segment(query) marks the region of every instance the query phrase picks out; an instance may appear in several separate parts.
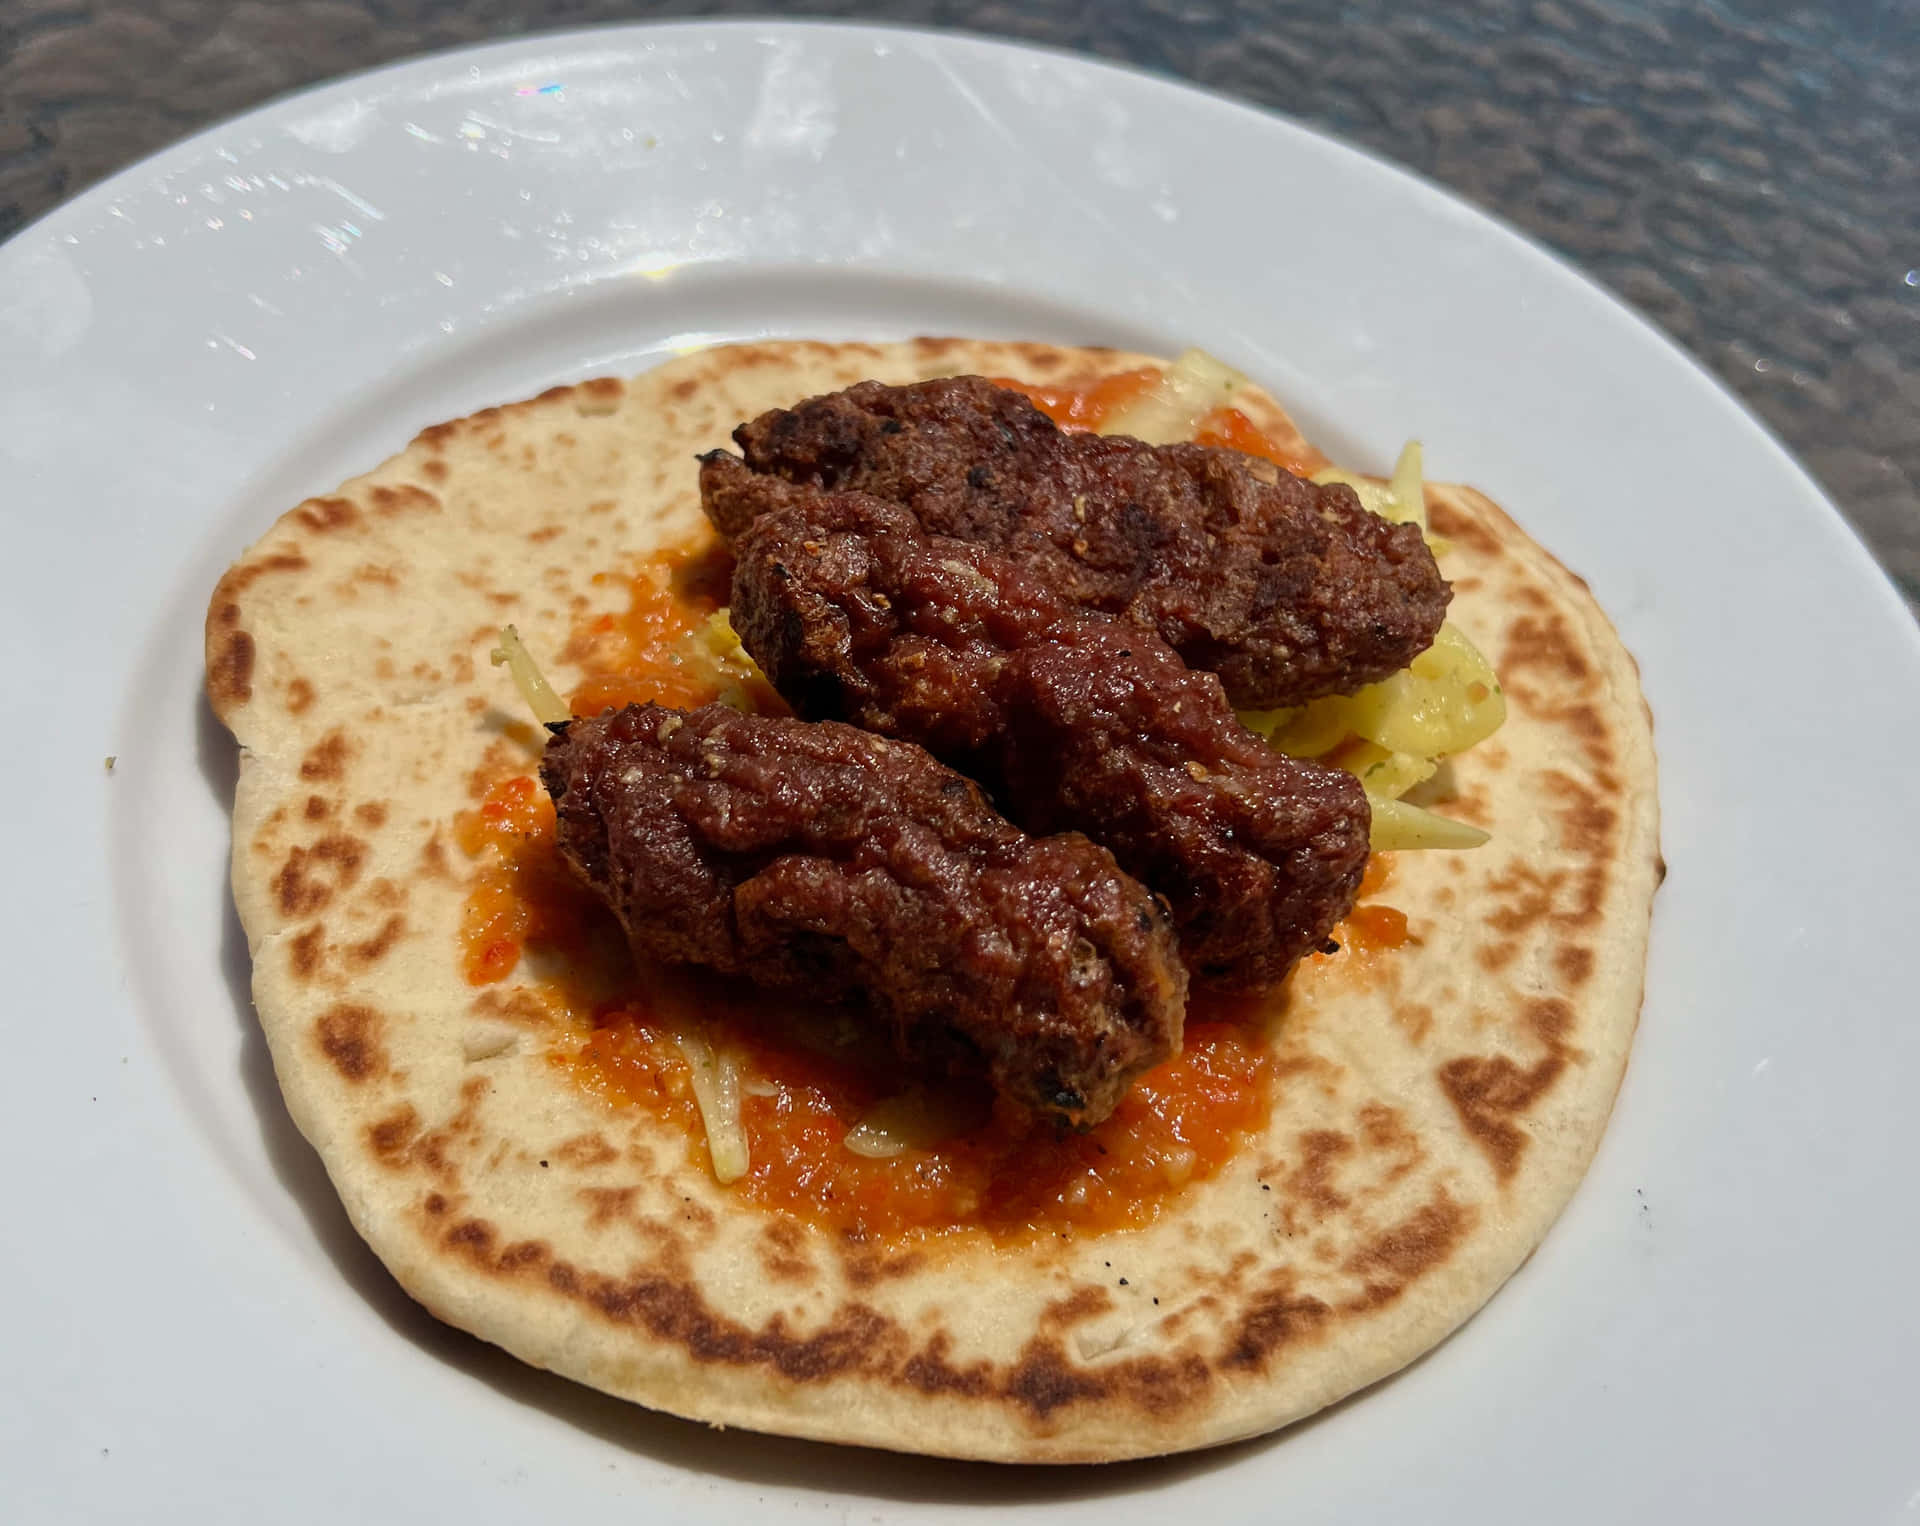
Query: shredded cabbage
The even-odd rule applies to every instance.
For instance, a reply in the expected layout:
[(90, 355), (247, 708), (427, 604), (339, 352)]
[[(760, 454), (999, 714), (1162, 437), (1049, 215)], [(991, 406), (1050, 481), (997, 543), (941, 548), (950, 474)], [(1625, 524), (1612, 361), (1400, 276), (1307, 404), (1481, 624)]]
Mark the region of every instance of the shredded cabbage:
[(1489, 840), (1489, 834), (1482, 829), (1438, 815), (1399, 799), (1371, 798), (1372, 816), (1370, 844), (1373, 851), (1421, 849), (1467, 849), (1477, 847)]
[(719, 701), (735, 709), (748, 713), (755, 710), (754, 685), (767, 686), (764, 677), (731, 625), (729, 608), (721, 607), (690, 638), (691, 652), (696, 661), (706, 668), (720, 688)]
[(1202, 350), (1192, 348), (1182, 353), (1153, 386), (1138, 399), (1117, 411), (1100, 425), (1102, 434), (1131, 436), (1153, 445), (1191, 440), (1208, 414), (1231, 403), (1235, 396), (1249, 384), (1248, 378)]
[(1505, 696), (1489, 662), (1457, 627), (1444, 623), (1433, 644), (1402, 670), (1349, 696), (1330, 696), (1290, 710), (1241, 712), (1243, 721), (1275, 747), (1295, 757), (1318, 758), (1359, 776), (1374, 810), (1374, 848), (1466, 848), (1488, 840), (1483, 831), (1401, 802), (1401, 795), (1434, 775), (1441, 760), (1466, 750), (1486, 739), (1505, 721)]
[(926, 1148), (964, 1130), (977, 1121), (962, 1101), (949, 1091), (930, 1092), (919, 1087), (885, 1099), (874, 1106), (845, 1137), (844, 1144), (853, 1153), (872, 1159), (891, 1159), (911, 1148)]
[(675, 1033), (675, 1039), (690, 1068), (695, 1093), (707, 1139), (715, 1177), (724, 1186), (744, 1177), (750, 1166), (749, 1148), (741, 1116), (741, 1088), (738, 1072), (730, 1056), (715, 1051), (702, 1034), (689, 1027)]
[(490, 658), (493, 666), (508, 665), (515, 684), (538, 721), (548, 725), (564, 723), (572, 718), (569, 709), (550, 686), (519, 637), (514, 625), (506, 625), (499, 633), (500, 645), (491, 651)]

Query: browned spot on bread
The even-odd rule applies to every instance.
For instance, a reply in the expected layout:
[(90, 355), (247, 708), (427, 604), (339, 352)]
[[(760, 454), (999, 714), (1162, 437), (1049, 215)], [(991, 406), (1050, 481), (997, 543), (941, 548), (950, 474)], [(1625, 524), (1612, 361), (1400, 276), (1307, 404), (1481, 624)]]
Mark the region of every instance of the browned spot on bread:
[(1556, 971), (1568, 987), (1577, 987), (1586, 983), (1592, 976), (1595, 961), (1593, 951), (1583, 946), (1568, 943), (1559, 945), (1553, 954)]
[(227, 571), (216, 586), (213, 603), (217, 607), (222, 607), (235, 599), (261, 577), (270, 574), (304, 570), (311, 564), (296, 547), (262, 557), (259, 561), (237, 564)]
[(1551, 680), (1582, 685), (1592, 679), (1592, 666), (1571, 637), (1566, 617), (1556, 611), (1543, 615), (1521, 614), (1509, 622), (1497, 667), (1504, 685), (1513, 688), (1515, 676), (1538, 674)]
[(1476, 960), (1489, 973), (1498, 974), (1510, 964), (1520, 951), (1518, 943), (1511, 940), (1484, 944), (1474, 952)]
[(311, 530), (324, 534), (354, 526), (361, 520), (360, 509), (349, 499), (337, 495), (306, 500), (293, 511), (294, 517)]
[(844, 1262), (846, 1275), (851, 1286), (864, 1289), (886, 1280), (894, 1280), (911, 1274), (923, 1265), (925, 1258), (917, 1252), (910, 1251), (882, 1252), (862, 1250), (848, 1254)]
[(1070, 1364), (1058, 1340), (1037, 1337), (1026, 1344), (1018, 1364), (1005, 1382), (1004, 1393), (1039, 1419), (1049, 1418), (1055, 1411), (1078, 1402), (1105, 1398), (1109, 1385), (1105, 1375), (1089, 1373)]
[(818, 1383), (844, 1374), (887, 1369), (903, 1359), (904, 1336), (896, 1324), (866, 1305), (852, 1302), (838, 1309), (830, 1322), (812, 1335), (792, 1335), (778, 1316), (756, 1332), (713, 1313), (692, 1283), (649, 1273), (621, 1283), (588, 1274), (576, 1274), (587, 1301), (605, 1317), (617, 1323), (638, 1325), (656, 1338), (681, 1346), (696, 1362), (748, 1367), (768, 1367), (795, 1383)]
[(1007, 1380), (1003, 1393), (1043, 1422), (1056, 1410), (1082, 1400), (1119, 1400), (1147, 1414), (1156, 1415), (1188, 1410), (1199, 1402), (1214, 1378), (1206, 1359), (1194, 1352), (1169, 1358), (1143, 1357), (1104, 1364), (1096, 1370), (1071, 1367), (1057, 1342), (1037, 1337), (1024, 1348), (1019, 1362)]
[[(1013, 352), (1019, 356), (1026, 373), (1032, 375), (1041, 375), (1058, 370), (1066, 363), (1067, 357), (1054, 347), (1037, 343), (1023, 342), (1012, 345)], [(1092, 347), (1095, 353), (1102, 347)]]
[(300, 777), (310, 781), (337, 781), (344, 777), (353, 748), (347, 737), (339, 729), (329, 732), (307, 752), (300, 765)]
[(1425, 1156), (1418, 1134), (1407, 1126), (1398, 1110), (1384, 1103), (1374, 1102), (1362, 1106), (1358, 1114), (1364, 1142), (1372, 1152), (1400, 1157), (1383, 1175), (1386, 1182), (1398, 1181)]
[[(1334, 1164), (1353, 1150), (1353, 1141), (1337, 1131), (1317, 1130), (1301, 1134), (1298, 1141), (1301, 1153), (1300, 1162), (1287, 1178), (1287, 1188), (1297, 1201), (1318, 1217), (1330, 1216), (1345, 1208), (1350, 1200), (1332, 1185), (1332, 1171)], [(1292, 1216), (1290, 1202), (1288, 1217)]]
[(271, 883), (279, 908), (287, 918), (316, 914), (329, 903), (336, 891), (351, 885), (359, 870), (364, 854), (364, 843), (346, 834), (332, 834), (307, 847), (294, 845)]
[(384, 825), (388, 817), (388, 807), (383, 801), (366, 801), (358, 804), (353, 811), (357, 821), (368, 828), (377, 828)]
[(366, 894), (376, 905), (385, 908), (397, 907), (404, 904), (406, 899), (406, 890), (385, 877), (374, 879), (367, 887)]
[(676, 401), (685, 402), (690, 400), (699, 389), (700, 384), (697, 378), (688, 377), (674, 384), (670, 391), (672, 396)]
[(319, 970), (324, 960), (325, 948), (324, 925), (315, 922), (291, 938), (288, 943), (290, 967), (296, 976), (303, 979), (311, 979)]
[[(1612, 841), (1619, 819), (1618, 810), (1569, 774), (1549, 770), (1542, 781), (1559, 800), (1562, 845), (1583, 862), (1596, 863), (1604, 877), (1604, 857)], [(1597, 888), (1580, 911), (1579, 926), (1597, 920), (1601, 910)]]
[(1443, 1188), (1412, 1215), (1379, 1234), (1351, 1254), (1344, 1263), (1344, 1269), (1367, 1280), (1361, 1306), (1374, 1309), (1400, 1295), (1406, 1287), (1447, 1262), (1474, 1219), (1470, 1211), (1452, 1200)]
[(369, 584), (389, 588), (398, 588), (402, 581), (400, 573), (392, 567), (368, 562), (357, 565), (351, 575), (351, 584)]
[(448, 1229), (443, 1238), (443, 1244), (451, 1248), (467, 1251), (474, 1260), (491, 1260), (496, 1231), (489, 1221), (475, 1219), (465, 1219)]
[(207, 691), (217, 714), (250, 700), (256, 651), (253, 636), (245, 630), (233, 629), (210, 641), (207, 662)]
[(1295, 1273), (1282, 1267), (1259, 1289), (1240, 1318), (1221, 1359), (1227, 1369), (1263, 1369), (1276, 1352), (1301, 1341), (1319, 1336), (1326, 1329), (1333, 1310), (1321, 1299), (1297, 1294)]
[(376, 933), (364, 940), (347, 945), (344, 952), (349, 963), (363, 968), (384, 958), (405, 931), (405, 922), (402, 916), (395, 914), (386, 918)]
[(447, 853), (437, 828), (429, 837), (421, 851), (421, 862), (423, 870), (431, 879), (448, 880), (453, 878)]
[(369, 1145), (375, 1156), (382, 1164), (391, 1168), (400, 1165), (419, 1130), (419, 1116), (411, 1104), (403, 1104), (393, 1112), (369, 1125), (367, 1132)]
[(576, 1169), (589, 1169), (610, 1163), (618, 1159), (618, 1152), (599, 1132), (589, 1132), (569, 1139), (549, 1152), (551, 1158)]
[[(716, 1215), (704, 1205), (689, 1199), (683, 1202), (679, 1215), (682, 1221), (690, 1225), (703, 1236), (715, 1229), (718, 1223)], [(650, 1162), (652, 1157), (646, 1151), (634, 1151), (641, 1159)]]
[(927, 360), (937, 360), (943, 358), (957, 346), (960, 341), (947, 337), (926, 336), (915, 338), (912, 342), (916, 357)]
[(460, 1103), (454, 1114), (445, 1122), (421, 1135), (412, 1151), (412, 1158), (442, 1182), (453, 1183), (457, 1178), (454, 1156), (455, 1147), (471, 1140), (478, 1125), (481, 1103), (490, 1089), (490, 1082), (481, 1076), (464, 1081), (460, 1089)]
[(413, 484), (400, 484), (396, 486), (376, 485), (369, 491), (374, 512), (386, 518), (409, 512), (429, 512), (441, 510), (441, 500), (430, 491)]
[(790, 1219), (778, 1218), (762, 1224), (755, 1241), (755, 1248), (762, 1268), (770, 1278), (780, 1281), (803, 1282), (811, 1278), (814, 1271), (813, 1264), (806, 1254), (804, 1238), (798, 1226)]
[(315, 1021), (315, 1035), (320, 1048), (345, 1080), (356, 1085), (385, 1073), (388, 1057), (379, 1040), (385, 1021), (379, 1012), (367, 1005), (355, 1003), (336, 1003)]
[(593, 1187), (580, 1189), (579, 1195), (589, 1210), (588, 1226), (593, 1229), (603, 1229), (613, 1222), (627, 1218), (630, 1214), (639, 1189), (634, 1186), (618, 1187)]
[(1457, 1058), (1440, 1067), (1439, 1081), (1470, 1136), (1484, 1152), (1503, 1181), (1513, 1176), (1528, 1137), (1516, 1123), (1553, 1084), (1566, 1066), (1566, 1056), (1556, 1049), (1525, 1068), (1505, 1055)]
[(304, 677), (295, 676), (286, 684), (285, 704), (289, 713), (297, 715), (304, 713), (312, 704), (316, 696), (314, 685)]
[(431, 458), (422, 463), (421, 468), (422, 474), (435, 483), (443, 483), (449, 474), (449, 469), (445, 461), (437, 458)]
[(552, 1256), (551, 1248), (541, 1241), (523, 1240), (509, 1245), (500, 1252), (499, 1265), (503, 1271), (511, 1273), (543, 1266)]
[(1483, 557), (1495, 557), (1503, 554), (1503, 548), (1495, 535), (1476, 518), (1465, 513), (1437, 495), (1429, 494), (1429, 524), (1434, 533), (1459, 545), (1462, 549)]
[(1551, 1048), (1561, 1049), (1565, 1047), (1566, 1036), (1574, 1026), (1575, 1018), (1574, 1010), (1568, 1001), (1559, 997), (1542, 997), (1529, 1000), (1522, 1009), (1523, 1020), (1541, 1042)]
[(321, 821), (327, 819), (333, 812), (333, 804), (324, 797), (317, 795), (309, 795), (304, 803), (303, 814), (308, 821)]
[(526, 538), (531, 542), (538, 544), (543, 544), (551, 541), (564, 533), (564, 526), (557, 524), (548, 524), (528, 532)]
[(1424, 1003), (1402, 1000), (1394, 1003), (1393, 1016), (1395, 1022), (1414, 1044), (1424, 1044), (1432, 1029), (1435, 1019), (1434, 1008)]
[(984, 1361), (974, 1363), (963, 1369), (953, 1366), (948, 1360), (952, 1342), (944, 1331), (931, 1337), (926, 1347), (909, 1358), (901, 1370), (901, 1376), (909, 1387), (926, 1394), (948, 1394), (976, 1399), (986, 1397), (991, 1391), (992, 1368)]
[(575, 389), (582, 413), (610, 412), (625, 395), (625, 383), (619, 377), (595, 377), (579, 383)]
[(1086, 1284), (1077, 1288), (1065, 1297), (1049, 1303), (1042, 1312), (1039, 1323), (1043, 1330), (1064, 1331), (1079, 1323), (1107, 1312), (1113, 1308), (1113, 1300), (1107, 1289), (1098, 1285)]

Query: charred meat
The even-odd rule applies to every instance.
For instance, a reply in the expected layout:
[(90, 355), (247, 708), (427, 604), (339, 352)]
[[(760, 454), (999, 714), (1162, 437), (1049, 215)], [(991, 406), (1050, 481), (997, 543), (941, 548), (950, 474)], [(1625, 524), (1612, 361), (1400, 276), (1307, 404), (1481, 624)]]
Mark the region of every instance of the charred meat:
[(742, 714), (715, 703), (688, 713), (645, 704), (573, 721), (548, 746), (541, 774), (557, 809), (559, 847), (575, 873), (615, 911), (640, 957), (701, 965), (768, 985), (847, 999), (885, 1029), (895, 1050), (911, 1063), (986, 1076), (999, 1092), (1039, 1112), (1088, 1126), (1109, 1114), (1134, 1077), (1180, 1048), (1187, 979), (1164, 908), (1107, 851), (1075, 833), (1031, 838), (993, 811), (976, 786), (914, 746), (838, 725)]
[(1349, 486), (1318, 486), (1235, 450), (1186, 444), (1152, 446), (1127, 438), (1063, 432), (1025, 397), (974, 376), (898, 386), (867, 382), (755, 418), (733, 431), (745, 461), (718, 451), (706, 456), (700, 485), (709, 517), (731, 539), (798, 489), (865, 492), (907, 508), (930, 533), (962, 539), (1002, 553), (1041, 578), (1073, 605), (1121, 617), (1156, 633), (1191, 666), (1217, 672), (1235, 705), (1258, 708), (1288, 706), (1385, 678), (1431, 644), (1451, 596), (1418, 527), (1392, 524), (1365, 510)]
[(1121, 866), (1168, 900), (1195, 981), (1226, 989), (1258, 989), (1278, 982), (1301, 954), (1319, 947), (1351, 905), (1368, 855), (1369, 809), (1358, 781), (1346, 773), (1278, 754), (1240, 725), (1215, 674), (1191, 671), (1154, 633), (1080, 610), (1033, 573), (972, 542), (929, 535), (908, 510), (862, 493), (810, 494), (753, 521), (737, 538), (732, 620), (746, 647), (797, 711), (915, 742), (987, 784), (1016, 823), (1037, 834), (1077, 829), (1112, 849)]

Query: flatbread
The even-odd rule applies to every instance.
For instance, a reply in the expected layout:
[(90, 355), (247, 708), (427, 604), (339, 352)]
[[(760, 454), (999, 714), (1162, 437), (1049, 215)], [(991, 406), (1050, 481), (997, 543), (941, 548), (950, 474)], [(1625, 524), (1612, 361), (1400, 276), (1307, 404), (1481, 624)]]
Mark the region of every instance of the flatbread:
[[(1400, 854), (1384, 900), (1408, 915), (1412, 944), (1307, 963), (1268, 1028), (1278, 1082), (1270, 1126), (1223, 1172), (1181, 1193), (1144, 1229), (1009, 1244), (856, 1245), (751, 1206), (713, 1180), (676, 1130), (588, 1093), (547, 1058), (555, 1036), (517, 995), (531, 972), (477, 990), (462, 978), (458, 940), (470, 866), (448, 826), (490, 768), (532, 767), (537, 754), (507, 672), (487, 662), (500, 623), (512, 620), (564, 693), (583, 675), (556, 656), (581, 615), (623, 607), (615, 571), (700, 525), (694, 458), (755, 412), (870, 377), (896, 382), (961, 371), (1070, 383), (1143, 362), (1118, 352), (948, 340), (883, 345), (771, 343), (693, 353), (634, 380), (598, 379), (431, 429), (377, 470), (287, 512), (218, 584), (207, 617), (208, 697), (242, 747), (233, 823), (233, 888), (254, 963), (253, 994), (291, 1115), (323, 1159), (353, 1223), (409, 1293), (440, 1318), (542, 1366), (650, 1407), (714, 1423), (920, 1453), (1029, 1462), (1104, 1460), (1194, 1448), (1275, 1429), (1401, 1368), (1468, 1318), (1526, 1258), (1568, 1199), (1601, 1137), (1638, 1019), (1650, 903), (1659, 872), (1652, 738), (1633, 663), (1583, 585), (1471, 488), (1431, 487), (1430, 512), (1457, 595), (1450, 617), (1496, 662), (1510, 702), (1505, 729), (1451, 766), (1458, 794), (1444, 810), (1492, 831), (1473, 853)], [(1270, 435), (1309, 451), (1277, 404), (1259, 396), (1241, 404)]]

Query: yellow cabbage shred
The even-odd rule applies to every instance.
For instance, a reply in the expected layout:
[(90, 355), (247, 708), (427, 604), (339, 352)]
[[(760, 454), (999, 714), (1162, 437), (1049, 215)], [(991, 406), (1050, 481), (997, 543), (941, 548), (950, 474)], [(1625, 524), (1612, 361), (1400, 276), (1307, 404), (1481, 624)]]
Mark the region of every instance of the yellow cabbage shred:
[(499, 633), (499, 645), (490, 652), (490, 660), (494, 666), (507, 665), (516, 686), (538, 721), (549, 725), (563, 723), (571, 718), (569, 708), (551, 687), (521, 640), (514, 625), (506, 625)]

